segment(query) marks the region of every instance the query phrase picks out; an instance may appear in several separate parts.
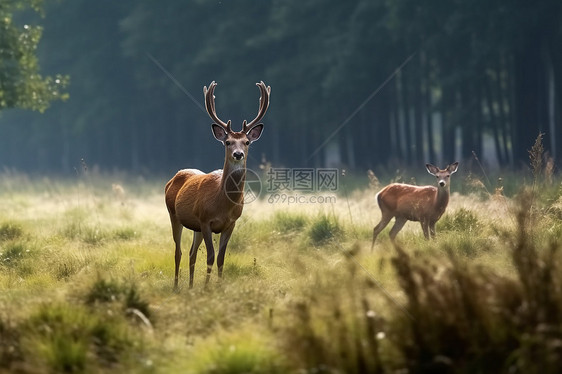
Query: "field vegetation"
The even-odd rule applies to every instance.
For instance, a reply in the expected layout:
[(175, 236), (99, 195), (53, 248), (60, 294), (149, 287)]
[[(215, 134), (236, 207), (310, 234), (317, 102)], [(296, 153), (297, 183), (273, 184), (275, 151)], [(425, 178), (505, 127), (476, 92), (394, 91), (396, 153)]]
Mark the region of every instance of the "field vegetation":
[[(425, 241), (419, 224), (409, 222), (399, 234), (396, 246), (388, 240), (388, 227), (370, 252), (372, 228), (381, 216), (373, 197), (381, 183), (375, 175), (343, 176), (335, 201), (328, 204), (270, 204), (265, 197), (246, 205), (227, 252), (223, 282), (219, 282), (214, 269), (210, 286), (205, 288), (204, 256), (199, 256), (193, 290), (187, 287), (187, 259), (182, 262), (179, 292), (173, 292), (174, 247), (163, 197), (163, 181), (84, 172), (70, 181), (36, 178), (5, 171), (0, 177), (0, 372), (38, 373), (115, 372), (156, 373), (425, 373), (556, 373), (562, 365), (562, 269), (560, 262), (560, 239), (562, 232), (562, 193), (560, 181), (540, 163), (529, 174), (504, 174), (502, 187), (461, 170), (453, 179), (450, 206), (437, 225), (437, 240)], [(434, 183), (431, 177), (418, 175), (419, 183)], [(184, 248), (189, 248), (191, 234), (186, 230)], [(409, 182), (411, 176), (405, 172), (398, 177)]]

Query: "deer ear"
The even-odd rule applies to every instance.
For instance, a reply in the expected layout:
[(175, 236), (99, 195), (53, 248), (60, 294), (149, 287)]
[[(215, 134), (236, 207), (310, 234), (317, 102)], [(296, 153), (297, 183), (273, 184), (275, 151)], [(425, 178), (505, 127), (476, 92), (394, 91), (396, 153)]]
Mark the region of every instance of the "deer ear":
[(265, 126), (261, 123), (251, 128), (246, 134), (249, 141), (251, 142), (255, 141), (259, 139), (263, 130), (263, 126)]
[(434, 175), (438, 173), (440, 169), (433, 165), (428, 163), (427, 165), (426, 163), (426, 168), (429, 174)]
[(455, 162), (451, 164), (446, 169), (452, 174), (456, 172), (457, 172), (459, 162)]
[(214, 136), (218, 141), (225, 142), (228, 136), (228, 135), (225, 129), (222, 127), (216, 124), (212, 124), (211, 127), (212, 127), (212, 131)]

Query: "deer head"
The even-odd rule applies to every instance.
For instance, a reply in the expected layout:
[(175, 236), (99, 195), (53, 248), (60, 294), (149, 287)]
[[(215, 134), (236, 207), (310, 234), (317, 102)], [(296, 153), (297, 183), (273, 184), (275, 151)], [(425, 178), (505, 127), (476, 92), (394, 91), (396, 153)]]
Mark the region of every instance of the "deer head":
[(426, 164), (426, 168), (428, 173), (436, 177), (438, 181), (438, 185), (441, 187), (446, 187), (448, 183), (451, 174), (456, 173), (458, 166), (458, 161), (449, 165), (444, 169), (442, 170), (435, 166), (431, 164)]
[(211, 126), (214, 137), (225, 145), (225, 162), (232, 164), (245, 164), (248, 148), (251, 143), (259, 139), (263, 130), (263, 123), (258, 123), (264, 116), (269, 105), (269, 99), (271, 88), (262, 81), (256, 84), (260, 90), (261, 94), (259, 101), (259, 109), (256, 117), (248, 123), (244, 119), (242, 131), (236, 132), (231, 129), (231, 120), (225, 122), (218, 118), (215, 108), (215, 102), (214, 91), (217, 84), (214, 80), (208, 87), (204, 86), (204, 91), (206, 110), (210, 117), (214, 122)]

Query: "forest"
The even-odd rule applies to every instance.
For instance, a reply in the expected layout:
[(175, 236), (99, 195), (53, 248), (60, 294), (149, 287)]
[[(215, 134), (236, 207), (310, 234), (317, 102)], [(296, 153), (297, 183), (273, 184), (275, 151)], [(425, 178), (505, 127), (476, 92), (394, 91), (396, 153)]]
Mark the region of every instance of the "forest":
[[(298, 1), (130, 1), (5, 1), (1, 4), (16, 4), (10, 26), (23, 33), (32, 27), (38, 74), (58, 82), (58, 95), (39, 105), (24, 105), (4, 100), (0, 104), (0, 164), (5, 168), (37, 173), (72, 174), (83, 160), (106, 171), (119, 170), (167, 175), (184, 166), (210, 170), (221, 167), (222, 150), (209, 131), (210, 120), (204, 109), (202, 87), (217, 80), (217, 111), (222, 119), (231, 119), (235, 130), (256, 115), (259, 92), (253, 84), (262, 80), (272, 87), (271, 106), (266, 116), (264, 136), (253, 147), (248, 166), (255, 167), (265, 161), (279, 167), (342, 167), (362, 172), (370, 168), (381, 173), (403, 167), (421, 168), (426, 162), (445, 165), (455, 160), (464, 161), (477, 157), (487, 165), (519, 170), (528, 160), (528, 152), (538, 134), (543, 134), (548, 157), (560, 162), (562, 86), (562, 4), (559, 0), (519, 1), (456, 0), (419, 2), (410, 0)], [(8, 68), (18, 60), (1, 48), (0, 95), (14, 85), (15, 77)]]

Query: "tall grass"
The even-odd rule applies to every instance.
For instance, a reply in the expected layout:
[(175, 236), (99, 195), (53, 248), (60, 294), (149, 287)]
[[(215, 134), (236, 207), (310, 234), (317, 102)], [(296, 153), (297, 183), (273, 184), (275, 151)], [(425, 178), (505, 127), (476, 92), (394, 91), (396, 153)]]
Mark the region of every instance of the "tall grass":
[[(289, 350), (295, 363), (306, 372), (343, 372), (350, 373), (403, 371), (417, 373), (508, 373), (557, 373), (562, 363), (562, 269), (559, 250), (561, 241), (553, 237), (543, 246), (534, 241), (537, 215), (532, 209), (533, 196), (531, 191), (522, 191), (517, 199), (516, 209), (513, 213), (517, 224), (512, 229), (501, 233), (506, 245), (497, 249), (509, 251), (514, 272), (513, 276), (499, 275), (495, 269), (472, 264), (449, 247), (444, 247), (440, 256), (416, 258), (400, 245), (395, 246), (396, 255), (392, 259), (402, 296), (386, 297), (387, 307), (380, 307), (381, 295), (368, 277), (360, 276), (355, 261), (348, 263), (342, 276), (324, 279), (314, 287), (308, 298), (295, 304), (293, 312), (294, 318), (286, 329), (285, 340), (287, 347), (297, 347)], [(474, 219), (459, 220), (470, 226)], [(467, 214), (461, 211), (461, 218)]]
[[(93, 174), (71, 183), (17, 178), (29, 184), (24, 190), (0, 190), (0, 344), (0, 372), (43, 373), (61, 372), (356, 373), (435, 372), (439, 373), (556, 372), (562, 356), (562, 298), (560, 252), (562, 191), (555, 178), (551, 183), (543, 171), (534, 188), (521, 189), (516, 198), (472, 187), (470, 194), (453, 193), (447, 213), (439, 222), (437, 240), (425, 241), (418, 224), (407, 224), (397, 246), (383, 240), (371, 253), (369, 237), (378, 214), (373, 190), (356, 191), (328, 205), (276, 206), (257, 201), (245, 207), (227, 251), (223, 280), (219, 282), (214, 267), (210, 286), (204, 289), (205, 247), (201, 245), (193, 290), (185, 287), (188, 267), (185, 254), (180, 274), (180, 291), (173, 293), (174, 247), (161, 189), (133, 184)], [(184, 233), (183, 248), (189, 248), (190, 234)], [(48, 195), (41, 194), (40, 183), (48, 183)], [(121, 185), (116, 197), (114, 183)]]

